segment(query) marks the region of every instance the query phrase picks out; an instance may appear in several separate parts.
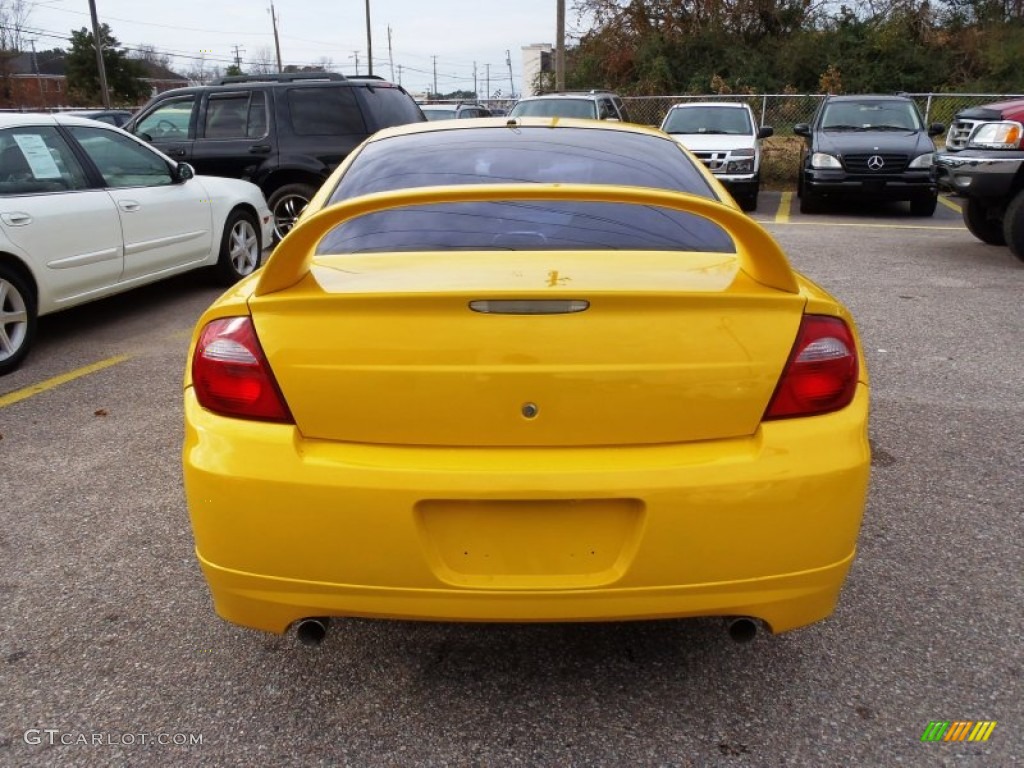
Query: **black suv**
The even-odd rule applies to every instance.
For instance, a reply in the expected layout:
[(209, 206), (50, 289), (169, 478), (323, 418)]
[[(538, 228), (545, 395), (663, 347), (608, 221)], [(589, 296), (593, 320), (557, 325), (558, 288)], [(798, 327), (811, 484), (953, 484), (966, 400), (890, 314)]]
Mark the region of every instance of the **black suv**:
[(802, 149), (798, 185), (801, 213), (816, 212), (824, 199), (858, 196), (874, 199), (909, 200), (912, 215), (932, 216), (937, 204), (937, 187), (930, 173), (935, 147), (931, 137), (941, 134), (946, 127), (939, 122), (926, 127), (917, 106), (911, 99), (896, 95), (828, 96), (819, 107), (812, 122), (794, 125), (794, 133), (808, 139)]
[(260, 186), (275, 217), (275, 235), (282, 238), (323, 181), (354, 148), (378, 129), (425, 120), (413, 98), (401, 87), (373, 77), (348, 78), (335, 73), (300, 73), (222, 78), (216, 85), (174, 89), (155, 96), (125, 128), (176, 160), (189, 163), (201, 174), (242, 178)]

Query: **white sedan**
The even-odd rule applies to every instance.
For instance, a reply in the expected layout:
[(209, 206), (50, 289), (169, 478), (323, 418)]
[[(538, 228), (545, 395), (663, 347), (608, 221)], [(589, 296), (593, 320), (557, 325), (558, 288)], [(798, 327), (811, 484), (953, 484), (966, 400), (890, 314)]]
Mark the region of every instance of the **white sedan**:
[(32, 344), (37, 317), (197, 268), (211, 267), (226, 284), (252, 273), (259, 265), (263, 247), (271, 242), (273, 219), (260, 188), (243, 180), (194, 175), (192, 167), (175, 162), (143, 142), (113, 126), (69, 115), (9, 114), (0, 116), (0, 376), (19, 366)]

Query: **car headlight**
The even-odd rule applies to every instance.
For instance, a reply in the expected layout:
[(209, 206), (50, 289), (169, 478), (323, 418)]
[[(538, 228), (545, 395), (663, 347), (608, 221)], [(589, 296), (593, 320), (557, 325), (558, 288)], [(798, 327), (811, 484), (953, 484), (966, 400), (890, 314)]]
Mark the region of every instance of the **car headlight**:
[(726, 171), (728, 173), (753, 173), (754, 169), (754, 158), (750, 158), (748, 159), (728, 161)]
[(1024, 127), (1021, 123), (1014, 121), (1003, 121), (999, 122), (983, 123), (974, 130), (967, 143), (967, 148), (1006, 149), (1020, 149), (1024, 135)]
[(817, 152), (812, 154), (811, 159), (811, 167), (818, 169), (841, 169), (841, 164), (837, 157), (826, 153)]
[(913, 169), (929, 169), (933, 164), (934, 153), (926, 153), (917, 157), (909, 164), (908, 168)]

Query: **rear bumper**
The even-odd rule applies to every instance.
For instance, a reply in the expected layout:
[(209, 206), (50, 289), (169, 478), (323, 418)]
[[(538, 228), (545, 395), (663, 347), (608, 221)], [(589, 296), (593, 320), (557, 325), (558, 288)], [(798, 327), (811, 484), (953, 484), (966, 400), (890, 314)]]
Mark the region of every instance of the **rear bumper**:
[(303, 440), (293, 427), (228, 420), (203, 410), (186, 390), (185, 482), (197, 553), (219, 614), (230, 622), (279, 633), (296, 620), (313, 615), (457, 621), (588, 621), (743, 615), (763, 619), (775, 633), (809, 624), (831, 614), (853, 557), (868, 485), (867, 389), (862, 385), (852, 405), (837, 414), (765, 424), (754, 437), (742, 440), (624, 448), (450, 449), (335, 444)]

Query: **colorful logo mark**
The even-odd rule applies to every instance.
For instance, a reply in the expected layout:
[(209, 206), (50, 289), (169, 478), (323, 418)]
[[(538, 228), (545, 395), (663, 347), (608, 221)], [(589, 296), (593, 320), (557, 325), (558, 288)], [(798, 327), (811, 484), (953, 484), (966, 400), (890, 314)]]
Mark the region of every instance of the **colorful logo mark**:
[(954, 741), (965, 741), (982, 742), (988, 740), (997, 724), (997, 721), (930, 721), (921, 737), (921, 742)]

